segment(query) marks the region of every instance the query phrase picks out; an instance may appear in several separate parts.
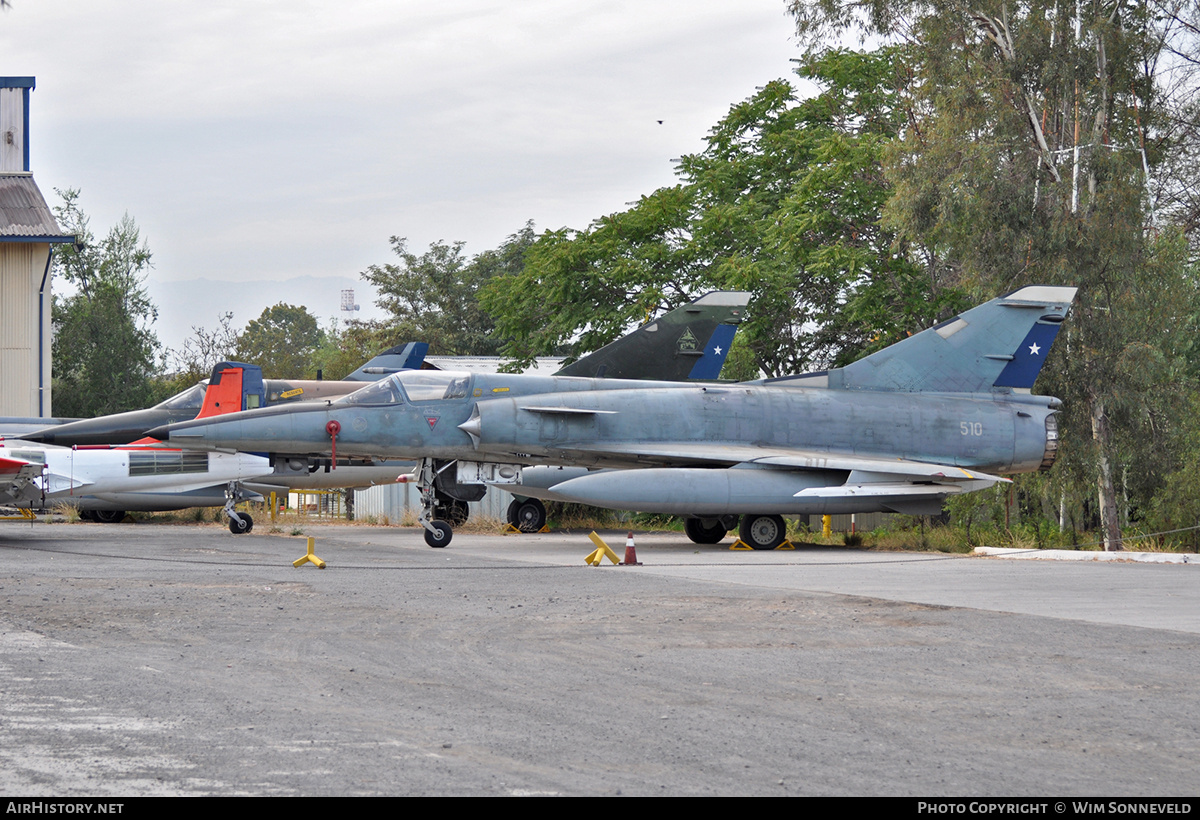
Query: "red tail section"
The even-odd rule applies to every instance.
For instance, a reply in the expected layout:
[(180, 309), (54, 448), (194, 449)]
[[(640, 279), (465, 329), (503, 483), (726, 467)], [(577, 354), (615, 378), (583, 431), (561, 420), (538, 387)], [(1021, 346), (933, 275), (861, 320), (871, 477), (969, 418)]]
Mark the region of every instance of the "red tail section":
[(206, 390), (203, 405), (195, 419), (202, 419), (240, 411), (242, 407), (243, 383), (243, 367), (228, 367), (213, 376)]
[[(212, 379), (206, 389), (203, 405), (195, 419), (199, 419), (236, 412), (242, 410), (243, 369), (239, 367), (227, 367)], [(160, 444), (160, 440), (149, 437), (145, 437), (130, 443), (129, 447)]]

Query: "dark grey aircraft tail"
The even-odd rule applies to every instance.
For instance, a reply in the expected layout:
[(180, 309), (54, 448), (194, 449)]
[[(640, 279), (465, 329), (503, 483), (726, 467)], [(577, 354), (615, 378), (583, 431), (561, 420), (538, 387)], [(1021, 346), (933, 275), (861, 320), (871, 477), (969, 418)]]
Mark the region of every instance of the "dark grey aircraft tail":
[(430, 346), (423, 342), (411, 342), (384, 351), (344, 378), (343, 381), (358, 381), (367, 382), (376, 381), (387, 375), (404, 370), (420, 369)]
[(901, 392), (1029, 392), (1075, 296), (1076, 287), (1028, 286), (979, 306), (847, 366), (822, 372), (772, 381), (840, 389), (887, 390)]
[(561, 369), (553, 375), (586, 377), (675, 381), (717, 379), (736, 331), (736, 325), (744, 319), (751, 293), (737, 291), (711, 292), (644, 325), (627, 335)]

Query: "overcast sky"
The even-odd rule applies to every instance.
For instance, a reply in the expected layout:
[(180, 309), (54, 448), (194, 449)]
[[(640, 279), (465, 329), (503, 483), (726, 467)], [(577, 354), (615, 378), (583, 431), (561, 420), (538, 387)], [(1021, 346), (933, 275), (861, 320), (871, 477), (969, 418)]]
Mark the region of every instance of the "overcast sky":
[(128, 211), (151, 243), (157, 282), (202, 278), (236, 280), (358, 275), (367, 265), (391, 261), (388, 237), (405, 235), (416, 252), (436, 240), (466, 240), (469, 254), (493, 248), (530, 219), (540, 229), (582, 226), (673, 180), (671, 158), (700, 149), (705, 132), (736, 102), (772, 78), (789, 77), (797, 50), (783, 0), (503, 0), (289, 2), (120, 0), (11, 0), (12, 8), (0, 13), (0, 76), (36, 76), (31, 103), (31, 164), (35, 179), (53, 206), (55, 188), (76, 187), (97, 234)]

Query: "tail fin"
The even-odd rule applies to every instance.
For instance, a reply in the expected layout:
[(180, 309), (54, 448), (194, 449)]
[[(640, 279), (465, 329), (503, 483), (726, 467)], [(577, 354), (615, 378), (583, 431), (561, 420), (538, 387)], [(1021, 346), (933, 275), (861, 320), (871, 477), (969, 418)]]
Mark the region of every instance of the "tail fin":
[(691, 379), (715, 379), (719, 374), (738, 324), (743, 320), (750, 293), (738, 291), (713, 291), (646, 324), (629, 334), (561, 369), (555, 375), (568, 376), (679, 381)]
[(847, 366), (822, 373), (789, 378), (790, 383), (845, 389), (887, 390), (901, 392), (1029, 392), (1076, 294), (1075, 287), (1028, 286), (986, 303)]
[(221, 362), (214, 367), (205, 393), (204, 404), (195, 419), (201, 419), (265, 406), (265, 392), (261, 368), (256, 365), (233, 362)]
[(358, 381), (367, 382), (376, 381), (387, 375), (404, 370), (420, 369), (428, 350), (428, 344), (423, 342), (410, 342), (405, 345), (393, 347), (380, 353), (365, 364), (345, 377), (342, 381)]

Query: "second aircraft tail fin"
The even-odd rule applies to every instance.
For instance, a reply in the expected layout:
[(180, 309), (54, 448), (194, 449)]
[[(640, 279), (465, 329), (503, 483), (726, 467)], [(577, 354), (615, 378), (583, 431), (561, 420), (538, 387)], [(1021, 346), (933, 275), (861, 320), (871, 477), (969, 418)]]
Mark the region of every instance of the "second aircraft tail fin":
[(671, 311), (598, 350), (564, 367), (553, 375), (604, 378), (641, 379), (676, 381), (717, 378), (738, 325), (743, 319), (751, 293), (738, 291), (714, 291)]
[(261, 368), (256, 365), (233, 362), (222, 362), (214, 366), (205, 394), (203, 405), (196, 418), (201, 419), (265, 406), (265, 391)]
[(366, 382), (375, 381), (393, 373), (405, 370), (420, 369), (428, 352), (429, 344), (424, 342), (410, 342), (404, 345), (395, 346), (378, 354), (362, 366), (345, 377), (342, 381), (359, 381)]

